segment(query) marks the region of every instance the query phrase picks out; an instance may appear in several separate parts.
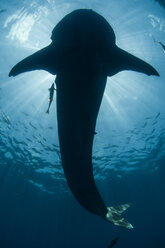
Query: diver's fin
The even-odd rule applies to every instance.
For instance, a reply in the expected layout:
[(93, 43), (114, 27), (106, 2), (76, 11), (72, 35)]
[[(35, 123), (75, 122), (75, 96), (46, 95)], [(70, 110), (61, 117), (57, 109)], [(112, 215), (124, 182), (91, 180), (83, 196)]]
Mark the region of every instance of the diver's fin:
[(11, 70), (9, 74), (9, 76), (15, 76), (21, 73), (29, 71), (38, 70), (45, 70), (53, 74), (54, 76), (56, 73), (56, 64), (57, 58), (55, 49), (51, 42), (51, 44), (50, 45), (38, 51), (24, 59), (15, 65)]
[(130, 208), (130, 204), (122, 204), (124, 205), (120, 205), (115, 207), (108, 207), (107, 209), (108, 211), (105, 218), (106, 220), (114, 224), (115, 225), (124, 227), (128, 229), (132, 229), (133, 227), (131, 223), (130, 223), (120, 215), (123, 213), (129, 206)]
[(108, 62), (107, 65), (107, 71), (108, 76), (114, 75), (115, 74), (121, 71), (126, 70), (130, 70), (140, 72), (150, 76), (151, 75), (159, 76), (159, 73), (149, 64), (140, 59), (133, 55), (123, 50), (116, 46), (113, 53), (114, 62), (113, 60), (110, 64), (109, 62), (109, 69), (108, 66)]
[(49, 114), (49, 107), (48, 110), (47, 109), (46, 113)]

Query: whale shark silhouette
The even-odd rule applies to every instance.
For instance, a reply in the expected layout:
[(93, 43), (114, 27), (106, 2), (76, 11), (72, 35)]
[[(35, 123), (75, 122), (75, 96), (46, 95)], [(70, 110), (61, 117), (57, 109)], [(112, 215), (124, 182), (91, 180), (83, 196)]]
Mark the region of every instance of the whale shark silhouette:
[(112, 76), (121, 71), (126, 70), (131, 70), (151, 75), (159, 76), (158, 72), (149, 64), (123, 50), (116, 46), (115, 41), (115, 33), (109, 24), (103, 17), (92, 10), (86, 9), (80, 9), (72, 12), (64, 17), (53, 29), (51, 38), (52, 40), (51, 44), (26, 58), (14, 66), (8, 76), (15, 76), (21, 73), (34, 70), (45, 70), (56, 76), (57, 100), (57, 110), (58, 130), (61, 156), (64, 173), (71, 191), (77, 200), (84, 208), (93, 213), (116, 225), (131, 229), (133, 226), (126, 220), (121, 215), (131, 204), (125, 204), (115, 207), (106, 207), (106, 206), (97, 188), (94, 180), (92, 164), (92, 151), (96, 122), (106, 83), (107, 76)]

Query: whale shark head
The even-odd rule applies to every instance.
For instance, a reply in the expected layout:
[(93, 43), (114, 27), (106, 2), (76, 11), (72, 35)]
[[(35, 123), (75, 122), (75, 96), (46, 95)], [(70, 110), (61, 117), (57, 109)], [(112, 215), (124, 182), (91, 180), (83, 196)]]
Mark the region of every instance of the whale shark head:
[(45, 70), (49, 72), (54, 75), (57, 74), (64, 61), (66, 57), (72, 58), (72, 55), (81, 53), (86, 55), (86, 59), (92, 56), (99, 57), (99, 62), (103, 65), (105, 74), (108, 76), (112, 76), (121, 71), (126, 70), (131, 70), (147, 74), (148, 75), (154, 75), (158, 76), (158, 73), (152, 66), (140, 59), (123, 50), (116, 45), (116, 39), (115, 34), (112, 28), (106, 20), (102, 16), (91, 10), (83, 9), (79, 9), (81, 10), (76, 10), (65, 16), (55, 27), (52, 32), (51, 39), (52, 40), (51, 44), (28, 57), (24, 59), (13, 67), (8, 76), (15, 76), (21, 73), (34, 70)]

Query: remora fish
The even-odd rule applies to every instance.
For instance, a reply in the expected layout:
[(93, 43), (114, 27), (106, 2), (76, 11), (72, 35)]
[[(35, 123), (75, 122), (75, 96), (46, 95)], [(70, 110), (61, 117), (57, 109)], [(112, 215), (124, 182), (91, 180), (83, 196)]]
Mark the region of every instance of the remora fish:
[(26, 58), (14, 66), (8, 76), (15, 76), (24, 72), (43, 69), (55, 75), (56, 73), (57, 99), (57, 108), (58, 130), (62, 163), (65, 175), (70, 189), (77, 200), (83, 207), (92, 213), (97, 215), (114, 224), (128, 228), (134, 227), (122, 217), (120, 214), (128, 208), (131, 204), (126, 204), (115, 207), (106, 207), (106, 206), (96, 186), (94, 179), (92, 165), (92, 149), (96, 122), (106, 83), (107, 76), (112, 76), (123, 70), (131, 70), (144, 73), (148, 75), (159, 75), (157, 71), (150, 65), (116, 46), (115, 41), (115, 33), (107, 21), (102, 16), (91, 10), (85, 9), (80, 9), (72, 12), (64, 17), (55, 27), (52, 32), (52, 43), (46, 47)]
[(117, 237), (113, 239), (108, 247), (108, 248), (112, 248), (118, 241), (119, 237)]
[(159, 41), (155, 41), (162, 46), (162, 47), (165, 54), (165, 45), (161, 42)]
[(46, 112), (47, 113), (49, 114), (49, 111), (51, 104), (53, 100), (54, 92), (55, 88), (54, 87), (54, 82), (52, 85), (48, 90), (50, 91), (49, 100), (49, 104), (48, 108)]
[(155, 40), (154, 36), (153, 38), (154, 42), (160, 44), (163, 49), (163, 50), (165, 54), (165, 45), (160, 41)]
[(0, 9), (0, 14), (6, 12), (6, 9)]

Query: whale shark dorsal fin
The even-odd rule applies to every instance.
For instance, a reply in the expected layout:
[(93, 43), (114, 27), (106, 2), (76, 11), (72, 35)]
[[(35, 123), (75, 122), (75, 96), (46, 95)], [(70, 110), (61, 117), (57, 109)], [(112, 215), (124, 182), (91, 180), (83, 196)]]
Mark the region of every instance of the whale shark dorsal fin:
[(57, 51), (55, 48), (55, 46), (51, 43), (50, 45), (38, 51), (27, 57), (18, 63), (13, 67), (9, 73), (9, 76), (15, 76), (21, 73), (22, 73), (35, 70), (45, 70), (49, 72), (54, 75), (56, 74), (58, 58)]
[(127, 52), (116, 46), (111, 57), (110, 55), (109, 62), (107, 62), (107, 72), (108, 76), (110, 76), (114, 75), (119, 72), (125, 70), (130, 70), (138, 72), (143, 73), (149, 76), (152, 75), (159, 76), (159, 73), (155, 70), (156, 69), (146, 62)]

